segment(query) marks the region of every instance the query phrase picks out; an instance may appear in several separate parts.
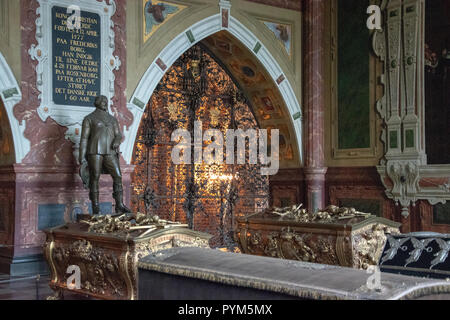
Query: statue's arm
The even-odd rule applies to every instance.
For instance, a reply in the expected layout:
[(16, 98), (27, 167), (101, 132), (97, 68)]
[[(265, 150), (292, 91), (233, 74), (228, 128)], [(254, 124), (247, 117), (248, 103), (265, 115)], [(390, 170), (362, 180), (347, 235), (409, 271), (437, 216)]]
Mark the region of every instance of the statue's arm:
[(80, 164), (86, 161), (87, 145), (90, 133), (90, 123), (89, 121), (86, 117), (83, 121), (80, 145), (79, 156), (79, 160)]
[(118, 149), (122, 140), (122, 136), (117, 119), (115, 119), (114, 124), (114, 135), (113, 146), (112, 144), (114, 150)]

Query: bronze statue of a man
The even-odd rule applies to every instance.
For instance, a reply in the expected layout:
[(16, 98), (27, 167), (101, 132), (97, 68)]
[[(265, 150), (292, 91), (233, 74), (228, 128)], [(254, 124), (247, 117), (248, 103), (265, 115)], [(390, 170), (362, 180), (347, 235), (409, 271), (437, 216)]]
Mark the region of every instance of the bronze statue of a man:
[[(132, 211), (123, 204), (123, 199), (122, 176), (119, 163), (119, 148), (122, 138), (117, 119), (112, 116), (108, 113), (108, 99), (104, 96), (97, 96), (94, 103), (96, 110), (85, 117), (83, 121), (79, 156), (79, 160), (82, 168), (88, 166), (89, 176), (88, 186), (90, 191), (89, 196), (92, 203), (93, 214), (100, 214), (99, 197), (99, 179), (102, 172), (109, 173), (113, 179), (113, 194), (116, 204), (115, 209), (116, 213), (129, 213)], [(83, 179), (83, 175), (80, 171), (84, 183), (88, 179)]]

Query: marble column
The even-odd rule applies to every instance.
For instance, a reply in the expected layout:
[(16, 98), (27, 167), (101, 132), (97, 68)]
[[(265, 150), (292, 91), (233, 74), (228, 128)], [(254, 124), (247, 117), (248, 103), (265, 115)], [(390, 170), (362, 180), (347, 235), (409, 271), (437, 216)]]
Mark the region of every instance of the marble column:
[(325, 175), (327, 170), (324, 159), (324, 128), (325, 94), (326, 90), (325, 83), (324, 36), (326, 19), (325, 10), (327, 0), (304, 0), (303, 5), (304, 27), (303, 41), (304, 49), (304, 102), (306, 135), (305, 166), (304, 170), (306, 183), (306, 191), (307, 207), (309, 211), (314, 211), (325, 207)]

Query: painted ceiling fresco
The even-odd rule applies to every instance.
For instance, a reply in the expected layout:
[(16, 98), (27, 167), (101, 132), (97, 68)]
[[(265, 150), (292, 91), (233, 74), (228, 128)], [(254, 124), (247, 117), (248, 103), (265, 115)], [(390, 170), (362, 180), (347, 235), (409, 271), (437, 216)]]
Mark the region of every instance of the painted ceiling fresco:
[(273, 129), (280, 129), (280, 165), (283, 167), (292, 167), (298, 165), (298, 151), (296, 147), (295, 135), (292, 128), (286, 106), (279, 92), (271, 78), (266, 72), (263, 66), (259, 64), (251, 52), (244, 48), (242, 44), (227, 32), (221, 31), (209, 37), (202, 41), (228, 68), (232, 75), (241, 86), (249, 99), (258, 122), (262, 128)]
[(292, 53), (292, 46), (291, 42), (292, 38), (292, 29), (291, 25), (274, 22), (266, 21), (261, 20), (261, 21), (274, 35), (278, 41), (280, 45), (284, 48), (287, 54), (291, 57)]
[(165, 23), (181, 11), (187, 7), (166, 1), (148, 0), (142, 0), (143, 26), (143, 43), (145, 43), (154, 33), (159, 28)]

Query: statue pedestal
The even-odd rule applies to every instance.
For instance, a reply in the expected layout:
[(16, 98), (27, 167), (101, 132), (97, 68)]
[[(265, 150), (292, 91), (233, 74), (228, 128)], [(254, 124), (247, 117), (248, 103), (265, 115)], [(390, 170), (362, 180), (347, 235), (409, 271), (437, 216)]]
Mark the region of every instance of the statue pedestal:
[[(147, 255), (167, 248), (191, 246), (209, 248), (208, 243), (211, 235), (191, 230), (181, 225), (174, 224), (132, 227), (137, 229), (104, 233), (93, 232), (89, 232), (90, 226), (85, 223), (71, 223), (66, 225), (46, 230), (47, 239), (44, 246), (45, 257), (51, 270), (51, 280), (49, 285), (55, 292), (55, 296), (50, 298), (63, 298), (64, 291), (97, 299), (118, 300), (132, 300), (137, 299), (137, 288), (138, 284), (137, 271), (137, 263), (139, 259)], [(74, 288), (68, 287), (72, 284), (76, 286), (77, 269), (79, 272), (79, 286)]]

